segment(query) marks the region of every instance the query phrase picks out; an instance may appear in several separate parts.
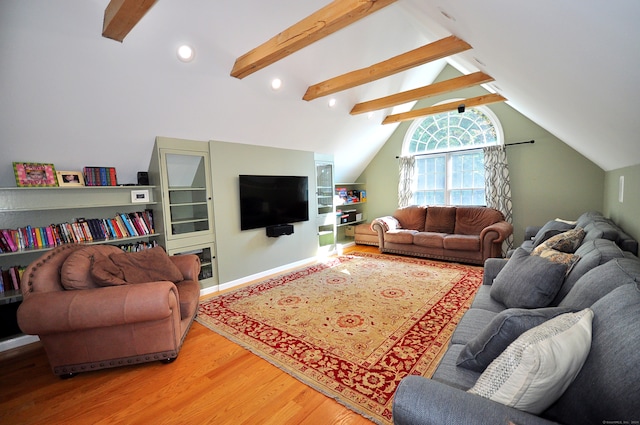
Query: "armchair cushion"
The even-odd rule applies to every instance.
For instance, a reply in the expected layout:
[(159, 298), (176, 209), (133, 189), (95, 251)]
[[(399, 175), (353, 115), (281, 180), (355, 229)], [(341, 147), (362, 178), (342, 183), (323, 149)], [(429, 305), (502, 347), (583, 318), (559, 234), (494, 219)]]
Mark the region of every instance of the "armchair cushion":
[(127, 253), (123, 252), (111, 254), (107, 257), (93, 263), (91, 269), (91, 274), (94, 280), (101, 286), (106, 286), (121, 285), (131, 283), (141, 283), (159, 281), (169, 281), (175, 283), (182, 281), (184, 278), (177, 266), (171, 260), (162, 247), (158, 246), (153, 248), (133, 253)]

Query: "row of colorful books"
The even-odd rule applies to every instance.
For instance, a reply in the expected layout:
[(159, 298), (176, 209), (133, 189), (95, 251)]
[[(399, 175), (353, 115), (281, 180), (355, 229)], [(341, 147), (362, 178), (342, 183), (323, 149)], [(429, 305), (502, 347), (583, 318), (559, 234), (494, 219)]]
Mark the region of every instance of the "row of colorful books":
[(83, 167), (83, 173), (86, 186), (117, 186), (117, 178), (116, 171), (115, 167)]
[(20, 286), (20, 282), (23, 274), (26, 268), (25, 266), (13, 266), (6, 269), (1, 270), (0, 277), (0, 292), (5, 292), (15, 290), (19, 290)]
[(77, 243), (119, 239), (130, 237), (145, 236), (155, 233), (152, 209), (138, 212), (128, 213), (120, 213), (111, 218), (97, 219), (78, 219), (74, 222), (68, 222), (40, 227), (27, 226), (16, 229), (0, 229), (0, 252), (14, 252), (22, 250), (47, 248), (56, 246), (66, 243)]

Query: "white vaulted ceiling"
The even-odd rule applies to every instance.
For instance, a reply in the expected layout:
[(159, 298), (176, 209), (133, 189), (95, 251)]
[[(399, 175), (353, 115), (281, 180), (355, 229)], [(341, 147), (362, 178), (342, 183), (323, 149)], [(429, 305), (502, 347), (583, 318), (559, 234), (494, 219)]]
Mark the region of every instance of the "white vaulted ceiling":
[[(456, 0), (450, 1), (400, 0), (240, 80), (230, 76), (235, 59), (331, 2), (324, 0), (158, 0), (121, 43), (101, 37), (103, 14), (110, 0), (29, 0), (1, 0), (0, 11), (0, 88), (10, 94), (11, 107), (2, 105), (3, 116), (13, 127), (1, 130), (4, 138), (23, 134), (25, 138), (52, 137), (80, 145), (92, 134), (92, 140), (120, 142), (122, 150), (159, 135), (204, 140), (211, 139), (335, 154), (339, 181), (354, 180), (391, 134), (398, 124), (380, 124), (391, 108), (373, 114), (349, 115), (350, 109), (357, 103), (430, 84), (448, 62), (465, 74), (481, 70), (496, 79), (488, 87), (507, 98), (510, 105), (607, 171), (640, 163), (640, 123), (634, 106), (640, 90), (640, 1), (616, 0), (607, 2), (564, 0), (529, 2), (502, 0)], [(371, 65), (453, 34), (473, 46), (471, 50), (313, 101), (301, 100), (308, 86)], [(193, 63), (178, 62), (174, 51), (183, 42), (197, 49)], [(269, 83), (275, 76), (283, 80), (283, 89), (273, 92)], [(40, 130), (27, 123), (25, 115), (39, 117)], [(148, 156), (139, 164), (131, 162), (132, 169), (144, 169)], [(393, 108), (393, 112), (406, 111), (413, 106), (408, 104)], [(326, 106), (329, 96), (337, 99), (336, 108)], [(24, 62), (8, 64), (9, 59)]]

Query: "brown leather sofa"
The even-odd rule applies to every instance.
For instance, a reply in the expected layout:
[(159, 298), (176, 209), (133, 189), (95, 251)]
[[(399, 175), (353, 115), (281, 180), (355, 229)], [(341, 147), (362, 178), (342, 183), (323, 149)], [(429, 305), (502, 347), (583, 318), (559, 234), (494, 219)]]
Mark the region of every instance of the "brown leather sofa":
[(136, 253), (125, 253), (115, 246), (66, 244), (52, 249), (28, 266), (21, 282), (22, 302), (17, 312), (18, 324), (23, 332), (39, 336), (47, 355), (54, 374), (68, 377), (81, 372), (159, 360), (169, 362), (176, 358), (186, 335), (196, 315), (200, 291), (198, 280), (200, 261), (196, 255), (169, 256), (159, 247)]
[(380, 217), (372, 221), (371, 228), (377, 232), (379, 251), (385, 252), (482, 265), (487, 258), (502, 258), (502, 243), (513, 231), (513, 226), (504, 220), (504, 215), (496, 209), (485, 207), (463, 207), (421, 206), (414, 205), (397, 209), (392, 216)]

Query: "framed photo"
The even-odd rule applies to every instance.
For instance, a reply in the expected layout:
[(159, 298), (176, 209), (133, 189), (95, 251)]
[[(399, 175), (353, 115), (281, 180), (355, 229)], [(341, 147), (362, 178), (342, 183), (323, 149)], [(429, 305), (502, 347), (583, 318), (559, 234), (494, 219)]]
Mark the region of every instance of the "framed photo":
[(17, 187), (57, 187), (58, 183), (54, 166), (53, 164), (37, 163), (13, 162), (14, 171)]
[(71, 187), (84, 186), (84, 178), (82, 172), (70, 171), (56, 171), (59, 187)]
[(149, 201), (149, 190), (132, 190), (131, 193), (131, 202), (134, 203), (148, 203)]

